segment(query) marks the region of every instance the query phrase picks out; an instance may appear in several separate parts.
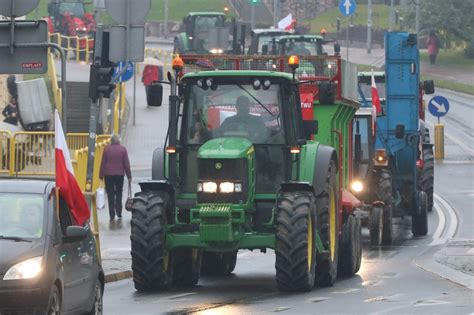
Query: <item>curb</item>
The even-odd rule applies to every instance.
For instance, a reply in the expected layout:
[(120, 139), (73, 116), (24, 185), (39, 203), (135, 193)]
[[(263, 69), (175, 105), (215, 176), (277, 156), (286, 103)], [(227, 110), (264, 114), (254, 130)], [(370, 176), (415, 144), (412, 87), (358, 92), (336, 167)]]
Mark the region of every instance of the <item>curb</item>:
[(440, 246), (436, 246), (428, 251), (421, 257), (414, 260), (417, 267), (425, 271), (429, 272), (442, 278), (450, 281), (459, 285), (467, 288), (474, 291), (474, 277), (464, 273), (456, 270), (448, 266), (443, 265), (435, 261), (433, 256), (440, 250), (445, 246), (440, 244)]
[(105, 275), (104, 278), (105, 283), (108, 283), (115, 282), (130, 278), (134, 275), (133, 274), (131, 270), (125, 270), (127, 271), (122, 271)]

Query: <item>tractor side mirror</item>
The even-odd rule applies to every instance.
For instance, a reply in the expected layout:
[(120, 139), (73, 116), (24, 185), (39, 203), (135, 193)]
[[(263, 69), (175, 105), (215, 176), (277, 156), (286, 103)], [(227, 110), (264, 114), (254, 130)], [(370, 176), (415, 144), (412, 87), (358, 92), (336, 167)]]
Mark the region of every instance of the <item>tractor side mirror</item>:
[(432, 80), (427, 80), (423, 82), (423, 87), (425, 94), (434, 94), (435, 92), (434, 81)]
[(335, 43), (334, 46), (334, 54), (336, 55), (340, 55), (340, 51), (341, 51), (340, 45), (339, 43)]
[(314, 135), (318, 133), (318, 121), (316, 120), (303, 120), (303, 128), (305, 136), (308, 139), (310, 139), (312, 135)]
[(329, 82), (322, 82), (324, 83), (319, 83), (318, 87), (319, 89), (319, 100), (320, 104), (330, 105), (334, 104), (335, 99), (336, 87), (335, 85)]
[(147, 105), (149, 106), (158, 107), (162, 105), (163, 92), (163, 88), (162, 84), (153, 84), (148, 87), (147, 92)]
[(72, 243), (81, 241), (85, 239), (88, 235), (88, 230), (85, 228), (81, 226), (68, 226), (65, 234), (63, 237), (63, 242), (66, 243)]
[(262, 46), (262, 55), (267, 55), (268, 53), (268, 46), (269, 45), (265, 44), (263, 45)]

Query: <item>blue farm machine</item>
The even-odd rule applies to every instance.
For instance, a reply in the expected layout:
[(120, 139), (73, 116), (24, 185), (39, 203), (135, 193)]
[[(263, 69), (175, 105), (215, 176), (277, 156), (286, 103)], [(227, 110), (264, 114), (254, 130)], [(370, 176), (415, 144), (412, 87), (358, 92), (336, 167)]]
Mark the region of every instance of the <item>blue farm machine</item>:
[[(385, 72), (369, 73), (359, 73), (359, 92), (362, 106), (356, 114), (353, 125), (354, 163), (353, 167), (355, 179), (352, 183), (352, 190), (359, 199), (364, 201), (366, 211), (361, 212), (368, 221), (371, 245), (389, 245), (392, 241), (392, 217), (412, 216), (412, 232), (414, 236), (426, 235), (428, 230), (427, 213), (433, 206), (434, 161), (432, 144), (430, 144), (429, 130), (425, 128), (423, 94), (434, 94), (434, 86), (432, 81), (420, 82), (419, 54), (416, 35), (403, 32), (390, 32), (385, 35), (386, 58)], [(380, 94), (382, 111), (378, 116), (373, 108), (370, 91), (373, 76)]]

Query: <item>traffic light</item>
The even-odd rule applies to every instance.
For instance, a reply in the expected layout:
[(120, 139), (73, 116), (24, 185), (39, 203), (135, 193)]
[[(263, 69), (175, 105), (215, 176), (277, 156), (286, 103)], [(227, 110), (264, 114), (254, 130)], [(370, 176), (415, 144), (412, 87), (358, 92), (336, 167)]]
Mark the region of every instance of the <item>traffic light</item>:
[(103, 67), (97, 64), (93, 64), (90, 69), (89, 92), (89, 97), (94, 101), (98, 99), (101, 94), (104, 98), (109, 98), (111, 93), (115, 88), (115, 84), (111, 83), (114, 72), (114, 67)]

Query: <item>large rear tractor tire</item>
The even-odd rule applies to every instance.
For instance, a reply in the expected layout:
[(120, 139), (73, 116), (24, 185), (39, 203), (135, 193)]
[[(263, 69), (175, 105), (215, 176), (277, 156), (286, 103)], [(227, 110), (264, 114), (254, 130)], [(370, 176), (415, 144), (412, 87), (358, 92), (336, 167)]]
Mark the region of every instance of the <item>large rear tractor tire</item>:
[(227, 276), (231, 274), (234, 270), (236, 265), (237, 257), (237, 251), (234, 252), (224, 253), (204, 252), (202, 256), (202, 264), (201, 271), (203, 275), (214, 276)]
[(418, 196), (419, 200), (419, 207), (418, 212), (412, 215), (412, 232), (414, 236), (423, 236), (427, 234), (428, 230), (428, 222), (427, 213), (428, 199), (426, 193), (422, 191), (420, 191)]
[(277, 201), (276, 228), (276, 260), (275, 264), (276, 270), (276, 281), (279, 290), (289, 292), (304, 291), (308, 291), (312, 289), (315, 281), (316, 259), (316, 236), (315, 232), (316, 216), (316, 208), (314, 195), (309, 192), (282, 192)]
[(369, 222), (370, 242), (371, 246), (380, 246), (382, 242), (383, 230), (383, 208), (376, 206), (374, 206), (371, 210)]
[(434, 160), (433, 147), (423, 149), (424, 163), (423, 168), (421, 174), (419, 189), (425, 192), (427, 196), (427, 211), (430, 212), (432, 211), (434, 202), (433, 203), (434, 185)]
[(338, 224), (338, 212), (339, 206), (338, 189), (336, 179), (336, 164), (332, 161), (326, 177), (326, 185), (324, 191), (316, 198), (317, 224), (317, 230), (320, 236), (322, 244), (324, 248), (324, 252), (319, 254), (317, 257), (316, 284), (320, 286), (331, 286), (335, 283), (337, 276), (338, 266), (339, 238), (338, 233), (339, 229)]
[(136, 290), (141, 291), (161, 290), (168, 289), (173, 285), (173, 270), (172, 257), (165, 247), (165, 239), (166, 211), (169, 198), (168, 194), (164, 192), (157, 193), (145, 192), (140, 192), (134, 199), (132, 207), (131, 234), (131, 248), (133, 279)]
[(378, 174), (377, 199), (384, 203), (383, 212), (383, 225), (381, 243), (383, 245), (391, 245), (393, 237), (392, 235), (393, 233), (393, 201), (392, 180), (391, 173), (387, 170), (381, 169)]
[(199, 280), (201, 270), (202, 254), (202, 250), (198, 249), (188, 248), (181, 248), (173, 251), (174, 283), (179, 286), (193, 286), (197, 284)]
[(347, 276), (351, 276), (358, 272), (360, 265), (361, 258), (362, 254), (361, 233), (361, 227), (360, 220), (353, 215), (349, 215), (343, 227), (342, 237), (340, 245), (340, 261), (338, 267), (338, 273)]

